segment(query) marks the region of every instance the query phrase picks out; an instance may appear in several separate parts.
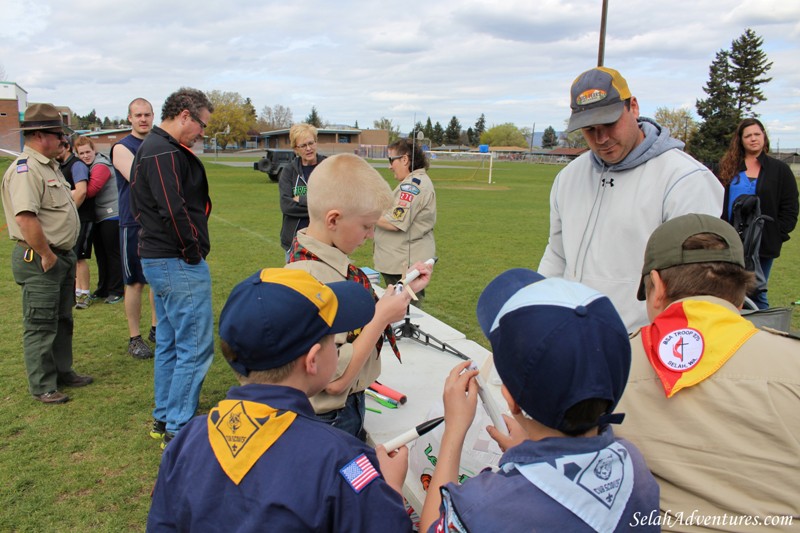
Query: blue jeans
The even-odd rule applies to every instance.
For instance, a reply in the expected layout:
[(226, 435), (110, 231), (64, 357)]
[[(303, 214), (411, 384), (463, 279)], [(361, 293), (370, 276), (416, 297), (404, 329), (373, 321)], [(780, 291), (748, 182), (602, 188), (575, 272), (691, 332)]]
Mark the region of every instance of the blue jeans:
[[(766, 285), (763, 291), (753, 295), (753, 301), (759, 309), (767, 309), (769, 306)], [(774, 258), (759, 257), (761, 268), (764, 275), (765, 282), (768, 282), (771, 269), (773, 264)]]
[(214, 349), (211, 282), (208, 264), (203, 259), (198, 265), (190, 265), (178, 258), (167, 258), (153, 259), (141, 258), (144, 275), (149, 282), (155, 297), (157, 322), (154, 379), (155, 401), (154, 418), (166, 422), (166, 430), (170, 433), (177, 433), (194, 415), (198, 405), (200, 390), (213, 358)]
[(364, 441), (366, 440), (366, 434), (363, 427), (365, 416), (365, 394), (364, 391), (348, 395), (345, 406), (340, 409), (316, 415), (317, 419), (346, 432)]

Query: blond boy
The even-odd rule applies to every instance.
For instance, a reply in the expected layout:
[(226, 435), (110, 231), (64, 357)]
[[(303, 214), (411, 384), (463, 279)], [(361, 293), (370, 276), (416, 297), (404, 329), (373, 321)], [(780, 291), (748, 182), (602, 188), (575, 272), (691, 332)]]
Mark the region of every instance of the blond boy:
[[(372, 291), (368, 277), (350, 262), (348, 255), (374, 235), (374, 229), (378, 219), (389, 206), (392, 200), (391, 190), (385, 180), (363, 159), (351, 154), (340, 154), (323, 160), (316, 169), (307, 194), (310, 222), (308, 227), (298, 232), (290, 250), (289, 264), (285, 268), (305, 270), (324, 284), (347, 279), (357, 281)], [(364, 391), (380, 374), (380, 353), (385, 334), (397, 355), (391, 332), (391, 324), (402, 319), (411, 297), (405, 292), (396, 293), (390, 285), (381, 299), (377, 300), (374, 318), (360, 330), (337, 336), (336, 342), (339, 347), (339, 361), (333, 379), (325, 389), (310, 399), (319, 419), (362, 439), (366, 437), (363, 428), (365, 410)], [(413, 265), (422, 273), (409, 287), (415, 292), (425, 288), (430, 280), (431, 267), (422, 263)]]

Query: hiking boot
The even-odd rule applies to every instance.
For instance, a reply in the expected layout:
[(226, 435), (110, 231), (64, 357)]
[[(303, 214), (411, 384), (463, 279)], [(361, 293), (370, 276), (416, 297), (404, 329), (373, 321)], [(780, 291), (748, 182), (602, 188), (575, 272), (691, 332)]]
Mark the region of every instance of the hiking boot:
[(124, 298), (123, 296), (117, 295), (109, 295), (105, 300), (106, 305), (107, 304), (116, 304), (122, 302), (123, 302)]
[(165, 431), (162, 441), (161, 445), (161, 449), (164, 450), (167, 446), (169, 442), (173, 439), (175, 435), (171, 433)]
[(156, 341), (156, 326), (151, 326), (149, 334), (148, 339), (151, 343), (155, 343)]
[(82, 294), (76, 297), (75, 309), (87, 309), (91, 304), (91, 300), (89, 294)]
[(131, 337), (129, 341), (128, 354), (132, 356), (135, 359), (145, 360), (153, 357), (153, 353), (149, 346), (142, 340), (141, 336)]
[(81, 375), (73, 371), (71, 373), (60, 375), (57, 380), (58, 385), (62, 387), (72, 387), (74, 388), (83, 387), (93, 383), (93, 378), (88, 375)]
[(164, 436), (166, 432), (166, 422), (155, 419), (154, 418), (152, 426), (149, 433), (150, 437), (157, 440), (163, 440)]
[(56, 390), (48, 392), (37, 395), (33, 395), (35, 399), (43, 403), (48, 404), (61, 404), (66, 403), (69, 399), (69, 397), (63, 393)]

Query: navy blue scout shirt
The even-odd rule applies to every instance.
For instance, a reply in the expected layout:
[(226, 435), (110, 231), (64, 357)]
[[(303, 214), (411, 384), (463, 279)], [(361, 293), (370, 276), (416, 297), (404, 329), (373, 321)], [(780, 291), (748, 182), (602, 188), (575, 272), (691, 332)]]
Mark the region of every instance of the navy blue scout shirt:
[(147, 531), (177, 530), (242, 532), (255, 531), (410, 532), (411, 522), (404, 508), (402, 497), (379, 475), (367, 479), (358, 493), (345, 476), (355, 468), (353, 461), (359, 459), (363, 466), (365, 459), (379, 472), (379, 465), (374, 451), (356, 438), (317, 420), (306, 396), (295, 388), (269, 385), (248, 385), (230, 389), (226, 400), (242, 400), (296, 413), (294, 421), (254, 464), (237, 485), (223, 471), (209, 441), (209, 415), (194, 417), (168, 445), (162, 458), (147, 524)]
[(659, 488), (637, 448), (627, 441), (615, 438), (610, 426), (606, 426), (598, 436), (582, 438), (548, 438), (537, 441), (528, 440), (506, 451), (500, 460), (501, 470), (496, 473), (487, 470), (459, 486), (449, 483), (441, 489), (443, 498), (439, 519), (428, 529), (429, 533), (440, 532), (466, 532), (501, 531), (505, 533), (545, 531), (591, 532), (595, 531), (616, 532), (635, 531), (644, 533), (659, 532)]

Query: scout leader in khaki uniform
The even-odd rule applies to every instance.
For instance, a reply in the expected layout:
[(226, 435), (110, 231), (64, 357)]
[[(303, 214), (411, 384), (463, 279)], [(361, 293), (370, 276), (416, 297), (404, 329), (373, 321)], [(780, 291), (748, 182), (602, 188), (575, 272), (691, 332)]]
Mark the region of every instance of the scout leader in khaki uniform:
[(20, 128), (25, 138), (24, 152), (12, 163), (4, 175), (0, 191), (10, 238), (15, 242), (11, 263), (12, 272), (16, 281), (22, 288), (23, 314), (23, 350), (30, 391), (34, 398), (44, 403), (64, 403), (70, 399), (57, 388), (86, 386), (93, 381), (91, 377), (77, 374), (72, 368), (72, 353), (74, 288), (76, 257), (73, 251), (79, 228), (79, 219), (69, 186), (53, 158), (58, 154), (65, 135), (60, 113), (50, 104), (33, 104), (27, 108)]
[[(435, 243), (433, 230), (436, 220), (436, 196), (432, 182), (426, 172), (429, 164), (424, 152), (419, 145), (407, 139), (399, 139), (388, 146), (387, 150), (390, 169), (397, 180), (401, 182), (394, 190), (393, 204), (378, 221), (375, 229), (373, 258), (375, 269), (381, 273), (386, 284), (396, 284), (406, 273), (410, 265), (420, 261), (426, 261), (436, 255)], [(416, 294), (421, 301), (424, 297), (424, 289)]]

